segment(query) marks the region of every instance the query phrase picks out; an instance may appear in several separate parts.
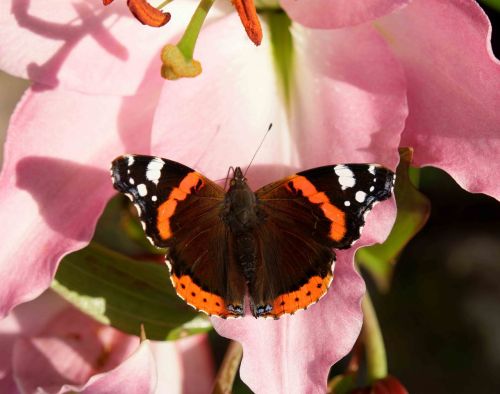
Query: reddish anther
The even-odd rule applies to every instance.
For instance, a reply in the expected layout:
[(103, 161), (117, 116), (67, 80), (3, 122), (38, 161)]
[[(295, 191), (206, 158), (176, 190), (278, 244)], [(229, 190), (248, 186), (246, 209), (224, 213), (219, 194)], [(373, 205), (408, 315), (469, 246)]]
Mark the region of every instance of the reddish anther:
[(238, 12), (239, 16), (248, 36), (255, 45), (260, 45), (262, 38), (262, 29), (258, 18), (257, 13), (253, 0), (232, 0), (232, 2)]
[[(171, 17), (170, 13), (165, 13), (149, 4), (146, 0), (127, 0), (127, 4), (129, 8), (132, 13), (142, 24), (154, 27), (160, 27), (164, 25), (169, 21)], [(103, 3), (105, 6), (110, 4), (114, 0), (103, 0)]]

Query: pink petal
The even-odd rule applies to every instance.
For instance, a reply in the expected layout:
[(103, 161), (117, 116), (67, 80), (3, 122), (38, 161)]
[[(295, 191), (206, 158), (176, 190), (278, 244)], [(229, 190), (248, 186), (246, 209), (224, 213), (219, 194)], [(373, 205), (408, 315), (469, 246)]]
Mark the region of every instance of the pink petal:
[[(198, 57), (204, 59), (202, 75), (194, 79), (183, 79), (164, 85), (153, 126), (152, 139), (152, 152), (157, 155), (178, 161), (199, 169), (212, 179), (225, 179), (229, 166), (247, 165), (258, 146), (270, 123), (273, 122), (273, 128), (257, 157), (256, 163), (275, 163), (277, 159), (285, 156), (289, 149), (284, 108), (284, 102), (276, 98), (280, 96), (278, 79), (274, 72), (273, 60), (270, 55), (270, 42), (265, 38), (260, 46), (256, 47), (246, 39), (246, 35), (236, 14), (232, 14), (205, 29), (197, 44)], [(282, 176), (286, 175), (290, 170), (282, 170)], [(281, 160), (280, 164), (291, 165)]]
[(402, 139), (402, 145), (414, 147), (414, 163), (421, 166), (430, 165), (439, 167), (451, 174), (460, 185), (470, 191), (486, 193), (500, 199), (500, 185), (498, 181), (498, 159), (500, 155), (500, 140), (499, 135), (500, 113), (500, 63), (493, 56), (490, 43), (491, 27), (487, 18), (477, 3), (471, 0), (447, 1), (420, 1), (414, 2), (406, 8), (380, 21), (380, 28), (402, 63), (407, 77), (410, 113)]
[(58, 86), (84, 92), (114, 94), (133, 94), (138, 90), (150, 61), (156, 64), (155, 82), (160, 85), (163, 81), (160, 75), (160, 52), (163, 45), (172, 40), (187, 24), (196, 4), (183, 1), (169, 5), (169, 9), (172, 13), (172, 19), (167, 26), (160, 30), (143, 26), (131, 14), (124, 1), (116, 1), (107, 7), (102, 6), (102, 1), (86, 0), (73, 1), (59, 0), (34, 1), (26, 0), (5, 0), (0, 2), (0, 67), (9, 73), (39, 82), (38, 89), (45, 89)]
[(113, 369), (132, 353), (137, 346), (139, 341), (137, 337), (129, 336), (108, 326), (104, 326), (67, 304), (66, 309), (53, 319), (37, 336), (24, 338), (15, 342), (13, 360), (14, 376), (22, 392), (35, 392), (38, 386), (49, 392), (57, 392), (65, 383), (79, 385), (84, 384), (95, 374)]
[[(258, 51), (250, 45), (240, 45), (244, 37), (237, 18), (232, 15), (206, 29), (200, 40), (200, 56), (204, 58), (204, 71), (196, 81), (182, 80), (165, 85), (155, 119), (152, 140), (153, 152), (197, 168), (212, 179), (225, 179), (229, 165), (246, 167), (271, 121), (273, 127), (257, 156), (247, 177), (254, 188), (303, 168), (338, 162), (381, 162), (394, 168), (397, 161), (397, 148), (407, 112), (403, 73), (385, 43), (374, 29), (368, 26), (342, 31), (311, 32), (297, 27), (295, 35), (297, 86), (293, 86), (289, 111), (285, 105), (274, 70), (267, 33)], [(349, 351), (358, 335), (362, 319), (359, 301), (364, 292), (364, 283), (353, 269), (353, 249), (340, 252), (333, 287), (326, 298), (305, 312), (276, 321), (262, 321), (247, 317), (241, 320), (212, 320), (218, 332), (241, 342), (244, 347), (242, 374), (244, 380), (255, 392), (325, 392), (329, 367)], [(395, 214), (394, 205), (388, 202), (376, 208), (369, 218), (361, 244), (383, 240), (390, 230)], [(320, 43), (312, 54), (310, 42)]]
[(308, 27), (322, 29), (327, 29), (358, 25), (381, 17), (403, 7), (412, 0), (372, 0), (368, 1), (364, 0), (281, 0), (280, 3), (292, 20)]
[(43, 329), (45, 325), (64, 309), (68, 305), (61, 298), (51, 291), (47, 291), (34, 301), (20, 305), (10, 314), (0, 322), (0, 354), (0, 393), (13, 393), (17, 392), (17, 387), (13, 379), (12, 372), (12, 359), (13, 351), (16, 339), (21, 335), (35, 335)]
[[(181, 356), (181, 360), (183, 369), (183, 393), (187, 394), (208, 393), (212, 390), (215, 377), (214, 362), (211, 347), (206, 334), (201, 334), (188, 337), (175, 342), (176, 347)], [(161, 393), (163, 391), (157, 390)]]
[(3, 284), (0, 290), (0, 316), (5, 315), (14, 305), (34, 298), (49, 286), (59, 261), (65, 254), (83, 247), (90, 241), (97, 219), (107, 201), (114, 192), (109, 179), (109, 164), (111, 159), (129, 150), (148, 152), (149, 148), (148, 134), (153, 110), (157, 101), (156, 85), (152, 86), (145, 84), (137, 97), (123, 98), (108, 96), (89, 96), (75, 92), (71, 93), (56, 89), (42, 92), (32, 89), (23, 97), (12, 118), (5, 147), (5, 159), (0, 182), (0, 220), (11, 225), (1, 227), (2, 246), (0, 253), (0, 275)]
[(331, 366), (350, 351), (359, 333), (362, 323), (362, 316), (360, 302), (365, 290), (364, 282), (355, 271), (352, 264), (354, 250), (344, 253), (339, 253), (335, 270), (335, 277), (332, 287), (325, 297), (317, 304), (292, 316), (284, 316), (279, 321), (269, 320), (262, 321), (249, 316), (229, 323), (217, 318), (212, 319), (215, 328), (219, 334), (238, 341), (243, 345), (244, 353), (240, 372), (242, 380), (256, 393), (296, 393), (325, 392), (328, 373)]
[(320, 164), (358, 162), (373, 162), (383, 164), (394, 169), (399, 160), (398, 149), (400, 137), (408, 111), (405, 92), (406, 88), (403, 71), (387, 45), (373, 27), (369, 25), (331, 31), (311, 30), (295, 24), (294, 33), (296, 53), (296, 71), (294, 97), (292, 103), (291, 122), (301, 161), (301, 168), (312, 167)]
[(135, 352), (128, 359), (111, 371), (94, 376), (83, 386), (66, 385), (61, 388), (58, 393), (77, 392), (88, 394), (110, 394), (114, 393), (133, 394), (145, 394), (155, 392), (156, 382), (156, 374), (155, 361), (151, 349), (151, 345), (149, 341), (144, 341)]
[(173, 342), (169, 341), (161, 342), (152, 342), (151, 345), (157, 368), (157, 372), (158, 380), (156, 388), (156, 393), (181, 393), (186, 394), (207, 393), (211, 392), (214, 379), (214, 368), (211, 349), (206, 335), (195, 335)]

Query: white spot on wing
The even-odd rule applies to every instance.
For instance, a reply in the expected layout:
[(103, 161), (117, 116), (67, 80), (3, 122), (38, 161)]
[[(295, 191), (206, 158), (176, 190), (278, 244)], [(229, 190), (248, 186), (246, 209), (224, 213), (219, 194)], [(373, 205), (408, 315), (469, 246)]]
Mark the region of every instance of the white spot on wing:
[(348, 207), (349, 206), (351, 205), (350, 201), (346, 201), (345, 200), (344, 205)]
[(366, 197), (366, 193), (362, 191), (358, 191), (357, 193), (356, 191), (355, 197), (356, 201), (360, 202), (358, 203), (362, 203), (364, 202)]
[(159, 179), (161, 176), (161, 171), (164, 165), (165, 164), (163, 160), (159, 158), (153, 158), (148, 164), (146, 174), (146, 178), (150, 181), (156, 184), (157, 184)]
[(342, 190), (352, 187), (356, 184), (356, 180), (355, 179), (354, 174), (347, 166), (343, 165), (338, 165), (333, 168), (335, 172), (338, 177), (339, 184), (341, 185)]
[(145, 184), (140, 184), (137, 186), (137, 190), (140, 196), (143, 197), (147, 195), (147, 189)]
[(157, 201), (157, 196), (155, 195), (154, 194), (151, 198), (152, 201), (155, 202)]
[(373, 175), (375, 175), (375, 167), (374, 165), (370, 165), (368, 168), (368, 172)]
[(127, 159), (127, 163), (129, 167), (133, 165), (134, 161), (134, 157), (131, 155), (127, 155), (123, 156)]
[(135, 182), (133, 178), (129, 178), (129, 182), (132, 186), (133, 184), (134, 186)]
[(369, 190), (371, 192), (373, 192), (375, 188), (373, 185), (372, 185)]

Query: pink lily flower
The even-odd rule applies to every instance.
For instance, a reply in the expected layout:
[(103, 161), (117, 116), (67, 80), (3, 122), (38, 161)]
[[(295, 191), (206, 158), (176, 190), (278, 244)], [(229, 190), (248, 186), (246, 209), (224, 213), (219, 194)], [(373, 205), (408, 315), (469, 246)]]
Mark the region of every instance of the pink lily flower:
[(115, 392), (135, 394), (140, 393), (197, 393), (184, 382), (196, 379), (197, 387), (207, 393), (211, 388), (213, 376), (213, 366), (206, 336), (197, 335), (175, 342), (154, 342), (146, 340), (140, 344), (137, 337), (127, 335), (109, 326), (102, 325), (79, 311), (49, 290), (36, 299), (15, 308), (0, 324), (0, 342), (3, 346), (0, 361), (0, 392), (8, 394), (23, 393), (63, 393), (72, 392), (97, 394)]
[[(478, 5), (471, 0), (452, 2), (433, 0), (396, 1), (377, 0), (367, 9), (362, 1), (282, 1), (282, 5), (294, 21), (292, 25), (294, 64), (287, 101), (274, 67), (270, 37), (265, 20), (263, 44), (257, 49), (247, 42), (237, 16), (224, 9), (213, 9), (197, 46), (197, 58), (203, 62), (203, 72), (197, 79), (163, 83), (159, 76), (159, 54), (165, 42), (174, 41), (191, 14), (192, 2), (173, 2), (169, 11), (173, 17), (161, 32), (136, 23), (122, 3), (115, 2), (103, 10), (96, 2), (11, 0), (0, 4), (0, 68), (35, 81), (18, 106), (12, 118), (5, 149), (5, 161), (0, 181), (1, 220), (4, 228), (0, 267), (4, 285), (0, 290), (0, 313), (6, 314), (15, 305), (33, 299), (49, 286), (61, 257), (88, 244), (98, 217), (113, 192), (107, 169), (112, 158), (126, 152), (153, 154), (186, 163), (213, 179), (223, 179), (230, 165), (246, 166), (270, 122), (274, 127), (247, 176), (254, 188), (300, 169), (340, 162), (377, 162), (394, 169), (398, 161), (397, 147), (414, 146), (417, 165), (436, 165), (451, 173), (464, 188), (500, 197), (492, 166), (500, 149), (497, 136), (500, 72), (489, 46), (490, 25)], [(275, 321), (260, 321), (249, 317), (236, 321), (212, 320), (217, 331), (244, 344), (241, 378), (256, 392), (324, 392), (329, 368), (350, 350), (362, 325), (360, 302), (365, 286), (353, 266), (354, 248), (338, 253), (334, 284), (325, 299), (307, 311)], [(396, 215), (391, 203), (376, 206), (356, 247), (384, 240)], [(336, 16), (331, 18), (323, 11), (333, 9)]]

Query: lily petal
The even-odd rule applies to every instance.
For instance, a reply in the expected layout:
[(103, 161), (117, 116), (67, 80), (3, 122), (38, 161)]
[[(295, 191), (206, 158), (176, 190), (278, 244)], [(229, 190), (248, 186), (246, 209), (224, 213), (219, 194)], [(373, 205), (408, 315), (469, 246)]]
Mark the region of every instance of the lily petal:
[(5, 208), (0, 211), (0, 220), (11, 225), (2, 227), (1, 234), (3, 245), (0, 254), (0, 275), (4, 281), (0, 291), (0, 316), (5, 315), (16, 304), (33, 299), (49, 286), (59, 261), (65, 254), (83, 247), (90, 241), (98, 217), (107, 201), (114, 192), (111, 185), (108, 172), (110, 159), (132, 148), (137, 151), (148, 152), (152, 110), (156, 105), (158, 94), (156, 87), (145, 84), (143, 93), (135, 97), (123, 98), (108, 96), (93, 96), (56, 89), (49, 91), (36, 91), (36, 85), (25, 94), (12, 117), (5, 148), (5, 158), (0, 180), (0, 205)]
[[(306, 167), (346, 161), (351, 162), (375, 161), (394, 167), (397, 162), (397, 149), (407, 112), (404, 77), (386, 44), (375, 30), (368, 25), (355, 30), (295, 33), (297, 65), (294, 79), (299, 86), (292, 93), (288, 107), (280, 90), (272, 62), (269, 34), (265, 34), (258, 52), (250, 45), (240, 45), (244, 38), (237, 19), (230, 15), (207, 28), (200, 40), (200, 56), (204, 57), (204, 72), (196, 81), (184, 80), (165, 85), (154, 121), (151, 150), (156, 154), (188, 164), (213, 179), (224, 179), (230, 165), (243, 167), (248, 164), (270, 121), (273, 127), (248, 173), (249, 182), (255, 188)], [(256, 392), (324, 392), (329, 368), (350, 350), (359, 333), (362, 320), (360, 300), (364, 292), (364, 283), (352, 266), (354, 249), (339, 252), (332, 288), (324, 299), (304, 312), (275, 321), (256, 320), (250, 316), (236, 320), (211, 319), (218, 333), (243, 343), (244, 351), (241, 374), (245, 382)], [(370, 216), (360, 245), (383, 240), (391, 228), (395, 215), (395, 205), (388, 202), (376, 207)], [(320, 41), (323, 56), (318, 52), (308, 53), (309, 41)]]
[(280, 3), (290, 17), (296, 22), (308, 27), (320, 29), (328, 29), (353, 26), (377, 19), (394, 11), (403, 7), (412, 0), (372, 0), (368, 1), (362, 0), (281, 0)]
[(124, 1), (115, 2), (107, 7), (103, 7), (101, 1), (83, 0), (69, 2), (64, 0), (49, 0), (41, 2), (28, 0), (9, 0), (0, 2), (0, 68), (12, 74), (38, 82), (37, 89), (46, 89), (60, 87), (88, 93), (125, 95), (134, 94), (140, 85), (146, 68), (153, 59), (157, 61), (156, 75), (157, 83), (161, 83), (159, 54), (163, 45), (178, 35), (182, 28), (186, 26), (196, 4), (190, 1), (176, 2), (168, 7), (173, 16), (172, 20), (160, 35), (157, 29), (143, 26), (132, 17)]
[(155, 361), (150, 346), (150, 342), (146, 340), (142, 342), (137, 351), (124, 362), (114, 369), (108, 372), (91, 377), (87, 384), (82, 387), (77, 387), (70, 385), (65, 386), (58, 392), (61, 394), (74, 391), (89, 394), (105, 394), (110, 393), (137, 394), (147, 394), (155, 392), (156, 382), (156, 374)]
[(159, 342), (150, 342), (156, 363), (158, 380), (155, 392), (159, 394), (166, 393), (193, 394), (211, 392), (215, 374), (212, 355), (207, 335), (203, 334), (187, 337), (173, 342), (169, 341)]
[[(66, 303), (66, 308), (47, 325), (43, 330), (33, 337), (24, 337), (17, 340), (14, 347), (13, 358), (14, 377), (22, 392), (36, 392), (38, 386), (47, 392), (67, 392), (62, 388), (66, 383), (76, 385), (73, 390), (79, 391), (78, 385), (86, 384), (90, 377), (100, 372), (104, 372), (115, 368), (137, 348), (139, 341), (137, 337), (129, 336), (108, 326), (104, 326)], [(144, 369), (147, 374), (153, 369), (148, 364)], [(123, 386), (128, 387), (128, 383)]]
[(3, 349), (0, 353), (0, 393), (16, 393), (18, 390), (13, 378), (12, 369), (12, 358), (15, 344), (18, 337), (22, 335), (27, 336), (36, 335), (56, 316), (67, 307), (67, 303), (61, 298), (49, 290), (33, 301), (19, 306), (10, 314), (0, 322), (0, 349)]
[[(291, 164), (289, 160), (285, 161), (278, 159), (286, 156), (290, 147), (284, 101), (275, 98), (280, 97), (279, 84), (274, 68), (269, 39), (265, 38), (260, 46), (256, 47), (247, 40), (237, 15), (232, 14), (207, 27), (198, 39), (199, 56), (204, 59), (203, 73), (195, 79), (183, 79), (164, 85), (154, 120), (152, 136), (152, 153), (178, 161), (199, 169), (211, 179), (224, 179), (230, 165), (247, 165), (270, 124), (273, 123), (273, 129), (258, 155), (257, 163), (264, 164), (271, 163)], [(260, 171), (264, 177), (276, 175), (276, 168), (272, 174), (254, 167), (249, 171)], [(282, 168), (281, 177), (291, 171)], [(255, 176), (248, 176), (251, 183)]]
[(360, 301), (365, 289), (364, 283), (352, 266), (353, 250), (338, 256), (334, 282), (326, 296), (317, 304), (292, 316), (284, 316), (278, 321), (261, 321), (249, 316), (229, 323), (218, 319), (213, 319), (214, 328), (222, 335), (240, 342), (245, 350), (240, 372), (242, 380), (256, 393), (286, 393), (325, 392), (329, 367), (349, 352), (359, 333), (362, 323), (362, 314), (360, 308)]
[(394, 170), (399, 160), (398, 148), (408, 111), (406, 99), (406, 84), (403, 71), (399, 63), (393, 56), (389, 47), (370, 24), (347, 29), (331, 30), (312, 30), (295, 24), (293, 29), (296, 69), (292, 93), (290, 125), (292, 129), (292, 138), (296, 141), (303, 168), (334, 163), (362, 162), (383, 164)]
[(493, 55), (490, 43), (491, 27), (487, 17), (476, 2), (471, 0), (460, 0), (451, 2), (434, 0), (430, 1), (416, 0), (406, 8), (383, 19), (377, 24), (403, 65), (408, 83), (408, 97), (410, 112), (402, 139), (402, 145), (414, 147), (414, 163), (420, 166), (433, 165), (446, 171), (463, 187), (472, 192), (483, 192), (500, 199), (500, 185), (498, 181), (498, 161), (500, 151), (500, 62)]
[[(177, 350), (182, 356), (182, 364), (184, 372), (183, 389), (183, 394), (194, 394), (212, 391), (215, 374), (215, 367), (211, 347), (206, 334), (201, 334), (182, 339), (175, 342)], [(197, 385), (192, 385), (194, 381)], [(163, 391), (157, 391), (160, 393)]]

